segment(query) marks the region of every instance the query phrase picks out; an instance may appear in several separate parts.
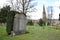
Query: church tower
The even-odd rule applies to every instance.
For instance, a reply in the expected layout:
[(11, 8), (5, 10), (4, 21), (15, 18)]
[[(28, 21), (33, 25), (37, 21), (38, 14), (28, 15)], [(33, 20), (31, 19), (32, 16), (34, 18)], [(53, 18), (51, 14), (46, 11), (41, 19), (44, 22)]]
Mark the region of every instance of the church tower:
[(45, 6), (43, 4), (43, 20), (46, 21), (46, 17)]
[(43, 13), (42, 17), (43, 15), (43, 20), (45, 23), (46, 25), (46, 15), (45, 6), (43, 4)]

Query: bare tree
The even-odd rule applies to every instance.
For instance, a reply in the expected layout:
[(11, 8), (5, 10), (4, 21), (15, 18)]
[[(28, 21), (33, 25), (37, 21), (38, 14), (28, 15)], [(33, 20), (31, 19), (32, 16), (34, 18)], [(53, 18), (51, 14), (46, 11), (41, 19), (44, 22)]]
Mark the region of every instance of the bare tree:
[(54, 7), (50, 6), (48, 8), (48, 16), (49, 24), (53, 25), (52, 24), (52, 20), (53, 12), (53, 8)]
[(11, 3), (11, 9), (13, 10), (17, 10), (15, 11), (22, 12), (25, 16), (27, 12), (31, 12), (30, 8), (31, 9), (32, 9), (33, 12), (35, 8), (32, 8), (36, 5), (32, 4), (29, 3), (32, 3), (30, 2), (34, 0), (10, 0), (9, 0), (10, 5)]

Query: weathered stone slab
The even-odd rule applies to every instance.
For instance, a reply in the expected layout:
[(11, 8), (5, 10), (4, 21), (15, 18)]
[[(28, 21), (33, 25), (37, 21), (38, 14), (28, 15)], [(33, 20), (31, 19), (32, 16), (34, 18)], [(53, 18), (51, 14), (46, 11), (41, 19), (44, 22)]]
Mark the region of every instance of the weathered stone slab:
[(26, 17), (22, 14), (16, 14), (14, 20), (14, 25), (13, 30), (15, 33), (16, 34), (25, 33), (26, 31)]

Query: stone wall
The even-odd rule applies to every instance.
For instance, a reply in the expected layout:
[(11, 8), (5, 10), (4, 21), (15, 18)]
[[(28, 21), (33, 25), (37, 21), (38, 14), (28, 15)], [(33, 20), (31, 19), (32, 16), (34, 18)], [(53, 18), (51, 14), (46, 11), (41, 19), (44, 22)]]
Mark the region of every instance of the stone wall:
[[(57, 19), (52, 19), (50, 24), (53, 25), (60, 25), (60, 21)], [(48, 20), (47, 20), (48, 22), (50, 21)]]

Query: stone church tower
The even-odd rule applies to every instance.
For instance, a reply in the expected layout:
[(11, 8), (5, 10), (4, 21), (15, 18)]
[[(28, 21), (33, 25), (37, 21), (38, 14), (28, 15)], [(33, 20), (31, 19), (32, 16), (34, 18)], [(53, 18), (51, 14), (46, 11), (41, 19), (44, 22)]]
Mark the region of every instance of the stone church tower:
[(46, 16), (45, 6), (43, 4), (43, 21), (45, 21), (46, 26), (47, 24), (46, 19), (47, 21)]

